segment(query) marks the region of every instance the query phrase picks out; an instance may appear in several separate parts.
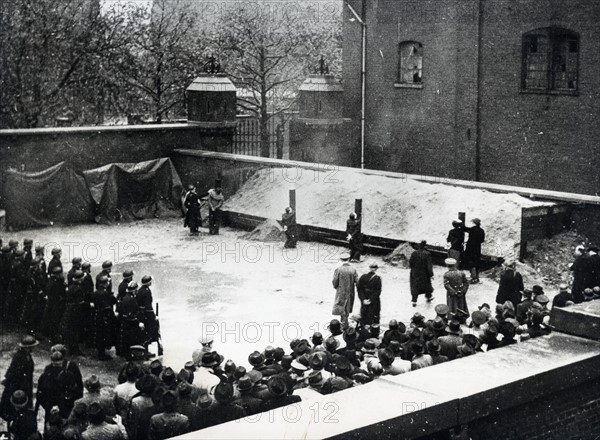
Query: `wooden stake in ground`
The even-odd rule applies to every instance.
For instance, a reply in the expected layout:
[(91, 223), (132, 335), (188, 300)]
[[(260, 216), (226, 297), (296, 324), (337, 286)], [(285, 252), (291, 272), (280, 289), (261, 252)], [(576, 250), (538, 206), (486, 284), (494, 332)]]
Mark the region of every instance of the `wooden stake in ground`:
[(359, 232), (363, 233), (362, 232), (362, 225), (363, 221), (362, 210), (362, 199), (355, 199), (355, 212), (359, 221), (359, 226), (358, 224)]
[[(295, 189), (290, 189), (289, 192), (289, 206), (292, 210), (295, 214), (296, 212), (296, 193)], [(297, 214), (296, 217), (297, 219)]]

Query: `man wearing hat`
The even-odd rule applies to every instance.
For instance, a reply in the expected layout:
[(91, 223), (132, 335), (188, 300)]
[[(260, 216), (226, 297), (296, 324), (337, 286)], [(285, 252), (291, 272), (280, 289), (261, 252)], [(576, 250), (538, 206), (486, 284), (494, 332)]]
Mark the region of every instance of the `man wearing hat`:
[(50, 275), (54, 272), (54, 268), (58, 266), (62, 269), (62, 264), (61, 260), (62, 252), (60, 248), (54, 247), (51, 252), (52, 256), (52, 257), (48, 264), (48, 274)]
[(141, 374), (141, 369), (135, 362), (128, 362), (125, 366), (124, 373), (126, 381), (115, 386), (114, 390), (114, 405), (118, 414), (125, 419), (129, 411), (131, 399), (138, 393), (136, 383)]
[(200, 207), (201, 207), (201, 200), (194, 185), (189, 185), (189, 189), (185, 196), (183, 205), (186, 209), (186, 211), (184, 223), (184, 227), (190, 227), (190, 235), (196, 235), (199, 233), (198, 230), (202, 223)]
[(206, 411), (205, 414), (206, 426), (212, 426), (242, 418), (246, 416), (244, 408), (238, 405), (235, 400), (233, 386), (228, 383), (219, 383), (214, 390), (214, 401)]
[(102, 271), (97, 274), (96, 279), (96, 289), (98, 289), (98, 285), (99, 281), (102, 277), (105, 277), (104, 286), (106, 291), (113, 295), (113, 288), (111, 275), (112, 265), (112, 261), (107, 260), (102, 263)]
[(214, 337), (208, 334), (204, 334), (197, 340), (201, 344), (201, 348), (194, 350), (192, 356), (192, 360), (195, 366), (200, 365), (202, 358), (203, 354), (212, 352), (213, 350)]
[(274, 409), (295, 403), (301, 401), (301, 397), (296, 395), (290, 394), (291, 391), (283, 378), (278, 376), (272, 376), (267, 382), (268, 392), (264, 394), (264, 398), (260, 410), (262, 412), (268, 411)]
[(260, 407), (262, 403), (262, 400), (254, 396), (253, 396), (252, 392), (254, 385), (250, 376), (244, 374), (237, 382), (237, 388), (239, 392), (239, 397), (235, 401), (236, 404), (244, 409), (247, 416), (256, 414), (260, 411)]
[(109, 416), (101, 405), (94, 401), (88, 408), (89, 427), (83, 432), (81, 436), (83, 440), (122, 440), (127, 439), (127, 433), (124, 426), (123, 426), (118, 419), (115, 424), (110, 424), (106, 422), (106, 417)]
[(411, 371), (416, 370), (427, 367), (433, 365), (433, 359), (429, 354), (425, 354), (425, 347), (423, 341), (417, 340), (412, 342), (412, 350), (414, 354), (411, 363)]
[(2, 246), (0, 256), (0, 317), (3, 321), (7, 318), (8, 312), (6, 307), (6, 303), (8, 299), (8, 287), (10, 279), (10, 259), (9, 259), (11, 251), (9, 245), (4, 245), (6, 246)]
[(39, 259), (41, 267), (45, 274), (48, 274), (47, 266), (45, 260), (45, 247), (41, 245), (37, 245), (36, 247), (35, 245), (35, 258)]
[(24, 261), (24, 251), (21, 249), (16, 249), (13, 254), (13, 257), (10, 264), (7, 304), (6, 306), (8, 315), (7, 318), (12, 321), (17, 321), (21, 314), (26, 292), (26, 278), (28, 267), (25, 266)]
[[(142, 322), (144, 325), (144, 329), (146, 336), (146, 340), (144, 344), (146, 347), (153, 342), (157, 343), (159, 357), (163, 355), (163, 348), (160, 330), (160, 324), (158, 319), (157, 312), (155, 313), (153, 306), (153, 299), (152, 292), (150, 288), (154, 279), (149, 275), (144, 275), (141, 280), (142, 284), (137, 293), (137, 302), (141, 313), (142, 311)], [(156, 310), (158, 311), (158, 303)]]
[(117, 291), (117, 301), (121, 301), (122, 298), (125, 294), (127, 290), (128, 285), (133, 281), (134, 272), (130, 269), (128, 269), (123, 272), (122, 276), (122, 280), (119, 284)]
[(138, 305), (136, 297), (138, 289), (138, 285), (135, 281), (131, 281), (128, 286), (124, 295), (117, 304), (116, 309), (118, 316), (119, 324), (119, 332), (116, 346), (118, 355), (126, 358), (130, 358), (130, 346), (139, 345), (145, 343), (144, 324), (138, 320)]
[(378, 267), (378, 263), (374, 261), (369, 264), (369, 272), (360, 277), (357, 284), (357, 289), (358, 296), (361, 302), (361, 316), (363, 324), (370, 326), (373, 324), (379, 324), (381, 307), (380, 297), (382, 288), (382, 284), (381, 277), (376, 274)]
[(596, 246), (590, 246), (588, 253), (589, 258), (588, 263), (588, 279), (585, 287), (593, 289), (594, 288), (600, 286), (600, 261), (599, 248)]
[(516, 269), (516, 261), (509, 261), (505, 263), (505, 270), (501, 273), (499, 283), (496, 299), (496, 304), (502, 304), (506, 301), (511, 301), (515, 307), (521, 302), (521, 293), (524, 289), (523, 279), (520, 273)]
[(32, 248), (33, 246), (33, 240), (29, 238), (25, 238), (23, 241), (24, 261), (25, 266), (28, 268), (33, 258)]
[(432, 261), (430, 252), (426, 250), (426, 246), (427, 242), (423, 240), (420, 243), (417, 250), (412, 253), (409, 259), (410, 275), (410, 287), (413, 307), (416, 307), (418, 296), (424, 293), (427, 301), (427, 302), (431, 302), (433, 298), (432, 294), (434, 290), (430, 280), (434, 277)]
[(283, 227), (284, 232), (286, 236), (286, 241), (283, 248), (295, 248), (298, 240), (298, 229), (296, 221), (296, 215), (291, 207), (286, 207), (282, 217), (281, 223)]
[(428, 354), (432, 357), (433, 365), (435, 365), (449, 361), (448, 357), (441, 354), (441, 347), (437, 338), (427, 342), (426, 346)]
[(17, 390), (10, 396), (10, 402), (14, 409), (14, 417), (8, 422), (8, 432), (12, 435), (15, 440), (23, 440), (28, 439), (33, 435), (38, 433), (36, 415), (35, 411), (31, 409), (30, 400), (25, 392), (21, 390)]
[(463, 255), (464, 247), (464, 243), (465, 235), (463, 223), (461, 220), (454, 220), (452, 223), (453, 229), (450, 230), (447, 237), (447, 241), (449, 244), (448, 257), (456, 260), (456, 265), (458, 269), (461, 263), (461, 259)]
[(459, 308), (466, 311), (468, 317), (468, 308), (465, 296), (469, 287), (466, 276), (462, 271), (458, 269), (457, 260), (451, 258), (444, 260), (449, 270), (443, 275), (444, 285), (447, 292), (447, 304), (450, 313), (456, 313)]
[(70, 270), (68, 271), (67, 276), (67, 285), (69, 286), (72, 284), (74, 275), (76, 271), (80, 271), (81, 270), (82, 260), (80, 257), (74, 257), (72, 260), (72, 266)]
[(396, 357), (394, 353), (391, 349), (387, 348), (388, 349), (380, 349), (378, 352), (378, 358), (383, 368), (383, 372), (382, 375), (394, 375), (392, 376), (403, 374), (411, 371), (411, 361), (405, 360), (399, 357)]
[(150, 418), (150, 423), (148, 440), (164, 440), (181, 435), (189, 431), (190, 423), (188, 417), (177, 412), (178, 400), (177, 395), (174, 391), (168, 390), (162, 397), (161, 402), (162, 408), (164, 412), (154, 415)]
[(460, 326), (460, 322), (456, 320), (451, 320), (448, 325), (446, 329), (447, 335), (438, 338), (440, 346), (440, 353), (445, 356), (447, 356), (450, 360), (455, 359), (458, 353), (458, 346), (462, 344), (462, 331)]
[(44, 407), (47, 423), (53, 407), (58, 407), (62, 418), (67, 418), (71, 411), (74, 405), (74, 389), (69, 389), (75, 385), (66, 374), (63, 374), (63, 354), (59, 351), (54, 351), (50, 357), (51, 363), (46, 366), (38, 381), (36, 399), (36, 411), (39, 406)]
[(347, 239), (349, 244), (350, 260), (359, 262), (364, 249), (362, 240), (361, 225), (361, 220), (357, 218), (357, 213), (351, 212), (347, 221), (346, 231)]
[(144, 437), (138, 437), (138, 433), (140, 426), (140, 416), (149, 409), (153, 407), (153, 403), (152, 396), (158, 385), (158, 378), (152, 374), (147, 373), (140, 377), (136, 382), (136, 389), (139, 391), (132, 398), (130, 402), (130, 410), (126, 419), (126, 424), (129, 434), (129, 439), (132, 440), (142, 439)]
[(209, 222), (209, 233), (212, 235), (218, 235), (220, 225), (222, 208), (224, 201), (224, 197), (222, 193), (222, 189), (219, 181), (215, 188), (208, 191)]
[(11, 397), (15, 391), (20, 390), (24, 392), (28, 399), (29, 405), (31, 408), (33, 393), (33, 379), (34, 363), (31, 354), (32, 348), (38, 345), (38, 341), (29, 335), (23, 337), (21, 341), (18, 345), (18, 349), (14, 355), (3, 379), (4, 390), (0, 399), (0, 415), (4, 420), (9, 421), (13, 419), (15, 415), (15, 411), (10, 401)]
[(113, 307), (117, 300), (107, 289), (109, 281), (106, 276), (102, 276), (97, 279), (97, 289), (92, 296), (91, 301), (91, 307), (94, 313), (94, 324), (93, 335), (94, 343), (98, 353), (99, 360), (107, 360), (111, 358), (105, 351), (115, 345), (116, 333), (118, 329), (116, 317), (115, 318)]
[(82, 398), (75, 400), (75, 406), (79, 402), (84, 403), (89, 408), (94, 403), (100, 404), (105, 414), (110, 417), (114, 417), (116, 414), (113, 398), (108, 395), (101, 394), (102, 385), (99, 379), (96, 375), (92, 375), (84, 380), (85, 393)]
[(215, 388), (220, 382), (220, 378), (214, 374), (213, 368), (219, 364), (218, 354), (215, 352), (203, 353), (200, 364), (194, 375), (193, 385), (200, 389), (200, 393), (206, 393), (212, 396)]
[(332, 282), (333, 286), (336, 290), (332, 314), (340, 316), (341, 324), (345, 329), (348, 325), (348, 318), (353, 309), (355, 294), (355, 287), (358, 281), (358, 275), (356, 269), (349, 264), (350, 255), (345, 253), (340, 256), (342, 265), (335, 269)]
[(186, 381), (182, 381), (177, 386), (177, 392), (179, 400), (177, 411), (188, 418), (190, 425), (190, 431), (194, 431), (202, 429), (202, 418), (203, 412), (201, 408), (195, 404), (197, 397), (193, 399), (194, 387)]
[[(568, 284), (561, 284), (559, 287), (559, 292), (554, 298), (552, 303), (552, 307), (565, 307), (568, 305), (574, 304), (574, 300), (568, 288)], [(524, 323), (519, 320), (519, 316), (516, 317), (522, 325)]]
[(46, 283), (46, 277), (41, 268), (39, 260), (35, 257), (30, 263), (26, 276), (26, 285), (24, 301), (20, 321), (23, 328), (29, 334), (35, 334), (42, 318), (45, 305), (45, 295), (44, 291)]
[(485, 240), (485, 233), (481, 226), (481, 222), (479, 218), (474, 218), (470, 221), (473, 223), (473, 227), (464, 227), (463, 230), (469, 234), (466, 245), (463, 259), (465, 268), (470, 270), (471, 274), (471, 283), (479, 283), (479, 269), (481, 257), (481, 250), (482, 244)]
[[(530, 289), (524, 289), (521, 294), (522, 294), (522, 298), (521, 302), (517, 305), (515, 313), (516, 318), (521, 325), (525, 324), (527, 319), (527, 315), (533, 303), (533, 296), (534, 292)], [(539, 289), (543, 293), (541, 286), (534, 286), (534, 288)]]
[(83, 277), (80, 283), (83, 293), (84, 303), (82, 306), (82, 340), (87, 344), (91, 344), (92, 338), (92, 325), (94, 318), (94, 314), (91, 305), (91, 299), (94, 292), (94, 281), (91, 275), (91, 264), (88, 262), (83, 262), (82, 267)]

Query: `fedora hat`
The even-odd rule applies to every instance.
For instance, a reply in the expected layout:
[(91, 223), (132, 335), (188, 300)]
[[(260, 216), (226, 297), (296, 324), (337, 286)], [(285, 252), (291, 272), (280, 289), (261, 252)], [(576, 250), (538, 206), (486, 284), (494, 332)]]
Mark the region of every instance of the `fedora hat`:
[(326, 365), (326, 358), (323, 353), (319, 352), (312, 355), (310, 362), (310, 368), (316, 371), (317, 370), (322, 370)]
[(253, 384), (251, 378), (247, 375), (245, 375), (238, 380), (237, 384), (237, 388), (241, 391), (248, 391), (253, 388)]
[(99, 379), (96, 375), (92, 375), (84, 381), (84, 385), (87, 390), (91, 392), (93, 392), (97, 391), (101, 388), (101, 384)]
[(425, 319), (425, 318), (421, 313), (417, 312), (416, 312), (411, 319), (411, 323), (412, 322), (416, 324), (420, 324), (424, 323)]
[(380, 344), (379, 340), (375, 338), (370, 338), (365, 341), (361, 350), (365, 353), (375, 353), (377, 349)]
[(156, 376), (152, 374), (145, 374), (136, 381), (136, 389), (144, 394), (151, 395), (158, 383)]
[(342, 328), (341, 323), (338, 319), (334, 319), (332, 320), (331, 320), (327, 328), (333, 335), (337, 335), (342, 334)]
[(389, 342), (388, 347), (394, 354), (395, 355), (401, 352), (401, 345), (400, 341), (396, 340), (393, 340)]
[(162, 371), (163, 370), (163, 366), (160, 360), (158, 359), (154, 359), (150, 364), (150, 372), (156, 376), (158, 377), (158, 376)]
[(34, 337), (30, 335), (25, 335), (21, 340), (18, 345), (23, 348), (32, 347), (33, 347), (39, 344), (39, 340), (38, 342)]
[(233, 400), (234, 395), (233, 388), (231, 384), (222, 382), (217, 385), (214, 392), (214, 398), (220, 403), (228, 403)]
[(287, 392), (287, 387), (286, 383), (284, 379), (278, 376), (273, 376), (267, 381), (267, 385), (269, 392), (273, 395), (278, 397), (285, 396)]
[(192, 386), (186, 381), (181, 381), (177, 386), (177, 391), (180, 397), (185, 397), (191, 395), (192, 390)]
[(174, 371), (171, 367), (166, 367), (160, 374), (160, 378), (163, 382), (164, 383), (168, 385), (176, 381), (176, 375)]
[(242, 366), (237, 366), (233, 374), (234, 379), (238, 380), (245, 375), (246, 375), (246, 368)]
[(445, 304), (439, 304), (435, 306), (435, 311), (437, 315), (442, 316), (446, 316), (449, 312), (449, 307)]
[(431, 322), (431, 328), (436, 331), (442, 331), (445, 329), (446, 325), (444, 321), (440, 316), (436, 316)]
[(445, 330), (449, 333), (458, 334), (460, 335), (462, 332), (460, 325), (460, 321), (454, 319), (452, 320), (451, 320)]
[(441, 351), (441, 347), (438, 341), (439, 340), (434, 339), (432, 340), (427, 342), (427, 349), (428, 353), (438, 353)]
[(472, 313), (471, 318), (472, 322), (477, 325), (479, 326), (483, 324), (487, 321), (487, 317), (486, 314), (478, 310), (477, 310)]
[(352, 370), (351, 364), (349, 360), (345, 357), (341, 356), (335, 360), (335, 366), (336, 374), (340, 375), (344, 375), (350, 373)]
[(308, 385), (314, 388), (318, 388), (322, 387), (323, 383), (325, 382), (320, 371), (318, 371), (313, 373), (308, 376)]
[(24, 391), (20, 390), (15, 390), (10, 397), (10, 402), (15, 408), (19, 409), (25, 407), (29, 403), (29, 399), (27, 395)]
[(254, 367), (256, 367), (260, 366), (264, 364), (266, 360), (265, 355), (257, 351), (254, 351), (254, 352), (250, 354), (248, 358), (248, 362)]
[(260, 371), (256, 370), (252, 370), (247, 372), (248, 378), (249, 376), (252, 381), (254, 385), (255, 384), (259, 382), (263, 379), (263, 375)]
[(206, 367), (208, 368), (216, 366), (218, 364), (218, 360), (214, 356), (213, 352), (203, 353), (201, 360), (201, 365), (202, 367)]
[(325, 347), (328, 351), (333, 352), (334, 352), (338, 349), (340, 345), (339, 340), (332, 336), (331, 336), (326, 339), (325, 343)]
[(390, 365), (394, 362), (395, 356), (395, 355), (391, 349), (387, 348), (385, 349), (380, 349), (378, 352), (378, 357), (381, 363), (386, 366)]

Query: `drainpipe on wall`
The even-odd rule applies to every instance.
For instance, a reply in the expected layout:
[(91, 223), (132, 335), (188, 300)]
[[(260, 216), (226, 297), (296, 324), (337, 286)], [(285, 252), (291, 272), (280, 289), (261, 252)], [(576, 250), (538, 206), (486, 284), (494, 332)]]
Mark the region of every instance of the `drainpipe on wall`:
[[(349, 9), (356, 20), (362, 26), (361, 58), (362, 56), (361, 63), (361, 169), (364, 169), (365, 165), (365, 118), (366, 96), (366, 49), (367, 27), (366, 23), (363, 19), (348, 2), (344, 2)], [(366, 4), (364, 0), (362, 2), (362, 17), (365, 17), (366, 13)]]
[(478, 41), (477, 74), (477, 92), (476, 115), (476, 132), (475, 155), (475, 181), (481, 181), (481, 175), (480, 166), (481, 158), (481, 123), (482, 87), (482, 64), (483, 42), (483, 26), (484, 18), (483, 14), (484, 4), (484, 0), (478, 0)]

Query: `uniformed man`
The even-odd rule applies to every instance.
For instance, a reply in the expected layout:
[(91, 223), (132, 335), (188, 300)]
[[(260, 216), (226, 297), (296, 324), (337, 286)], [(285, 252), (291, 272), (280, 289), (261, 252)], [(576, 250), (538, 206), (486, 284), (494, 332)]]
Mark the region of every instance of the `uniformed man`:
[(58, 248), (54, 247), (51, 252), (52, 256), (52, 258), (48, 265), (48, 273), (50, 276), (53, 272), (54, 268), (58, 266), (62, 269), (62, 264), (61, 260), (62, 252), (60, 248)]
[(85, 300), (83, 288), (81, 284), (85, 274), (80, 270), (76, 270), (72, 275), (72, 283), (68, 288), (66, 293), (65, 310), (61, 322), (61, 340), (71, 354), (74, 356), (80, 355), (79, 343), (81, 339), (83, 319), (82, 319)]
[(106, 279), (106, 284), (103, 288), (112, 295), (113, 293), (113, 288), (111, 275), (112, 265), (111, 261), (107, 260), (102, 263), (102, 269), (100, 273), (96, 277), (96, 290), (98, 290), (98, 282), (100, 278), (105, 277)]
[(61, 266), (53, 265), (53, 272), (50, 277), (45, 290), (47, 301), (41, 328), (43, 333), (51, 340), (57, 342), (59, 338), (59, 326), (63, 313), (66, 294), (66, 284), (63, 275)]
[(24, 251), (21, 249), (15, 249), (10, 260), (9, 277), (7, 304), (7, 320), (16, 323), (21, 315), (26, 293), (26, 278), (28, 267), (25, 267), (24, 262)]
[(382, 287), (381, 277), (376, 274), (379, 265), (376, 262), (372, 262), (369, 266), (370, 271), (359, 278), (357, 285), (357, 290), (358, 296), (361, 302), (361, 316), (363, 324), (370, 326), (373, 324), (379, 324), (380, 320), (380, 313), (381, 307), (380, 298)]
[(94, 312), (94, 341), (99, 360), (107, 360), (111, 358), (105, 351), (110, 349), (114, 344), (116, 321), (113, 309), (116, 299), (107, 289), (109, 281), (105, 274), (97, 278), (97, 290), (93, 293), (91, 306)]
[(39, 245), (35, 247), (35, 257), (39, 259), (40, 261), (41, 267), (43, 271), (47, 276), (48, 272), (47, 267), (45, 260), (45, 250), (44, 246)]
[(6, 245), (1, 248), (0, 259), (0, 318), (5, 321), (8, 313), (7, 310), (8, 293), (8, 289), (10, 278), (10, 258), (9, 260), (10, 252), (10, 246)]
[(82, 260), (80, 257), (74, 257), (72, 260), (72, 266), (70, 270), (68, 271), (67, 276), (67, 285), (69, 286), (71, 285), (73, 281), (73, 277), (76, 271), (80, 271), (81, 270)]
[(162, 341), (160, 331), (160, 325), (157, 316), (154, 311), (153, 306), (153, 299), (150, 287), (152, 284), (152, 277), (149, 275), (145, 275), (141, 280), (142, 285), (139, 289), (137, 296), (138, 307), (140, 308), (141, 321), (144, 325), (146, 336), (146, 340), (143, 345), (148, 349), (148, 345), (153, 342), (157, 342), (158, 348), (158, 354), (160, 357), (163, 353)]
[(29, 238), (25, 238), (23, 242), (24, 259), (25, 267), (29, 267), (33, 258), (32, 252), (33, 240)]
[(129, 285), (132, 281), (133, 279), (134, 273), (132, 270), (128, 269), (123, 272), (122, 276), (122, 280), (120, 283), (118, 287), (117, 296), (117, 301), (121, 301), (126, 292)]
[(126, 358), (130, 358), (130, 347), (136, 345), (144, 344), (145, 340), (143, 333), (144, 325), (138, 318), (138, 313), (139, 309), (136, 297), (138, 290), (138, 285), (136, 281), (131, 281), (128, 286), (125, 293), (117, 304), (117, 311), (119, 323), (119, 333), (116, 346), (118, 355)]
[(94, 316), (93, 309), (91, 308), (92, 296), (94, 292), (94, 282), (91, 275), (91, 264), (88, 262), (83, 262), (82, 267), (83, 277), (81, 281), (81, 286), (83, 293), (84, 303), (82, 307), (82, 325), (81, 329), (82, 333), (81, 337), (81, 341), (87, 344), (91, 344), (92, 340)]
[(468, 314), (468, 308), (465, 296), (469, 286), (466, 276), (462, 271), (458, 269), (456, 260), (452, 258), (448, 258), (444, 261), (448, 268), (448, 270), (444, 275), (444, 286), (447, 292), (447, 303), (450, 313), (456, 314), (459, 309), (464, 311)]

